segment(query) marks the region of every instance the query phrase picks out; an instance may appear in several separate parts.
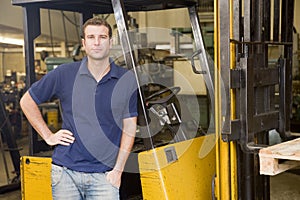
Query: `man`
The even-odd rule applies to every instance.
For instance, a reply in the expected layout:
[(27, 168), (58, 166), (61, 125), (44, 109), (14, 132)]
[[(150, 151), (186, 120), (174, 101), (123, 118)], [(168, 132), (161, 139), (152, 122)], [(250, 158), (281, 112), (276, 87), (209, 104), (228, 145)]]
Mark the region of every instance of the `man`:
[[(137, 100), (136, 81), (132, 72), (115, 65), (109, 58), (109, 53), (112, 46), (112, 30), (109, 24), (100, 18), (95, 17), (86, 21), (83, 27), (82, 44), (87, 56), (82, 61), (61, 65), (47, 74), (39, 81), (33, 84), (21, 99), (20, 104), (24, 113), (33, 127), (45, 141), (49, 145), (55, 146), (52, 158), (52, 169), (51, 174), (53, 199), (96, 199), (119, 199), (119, 190), (123, 169), (133, 144), (136, 130)], [(50, 131), (37, 106), (53, 97), (59, 98), (62, 108), (62, 129), (54, 133)]]

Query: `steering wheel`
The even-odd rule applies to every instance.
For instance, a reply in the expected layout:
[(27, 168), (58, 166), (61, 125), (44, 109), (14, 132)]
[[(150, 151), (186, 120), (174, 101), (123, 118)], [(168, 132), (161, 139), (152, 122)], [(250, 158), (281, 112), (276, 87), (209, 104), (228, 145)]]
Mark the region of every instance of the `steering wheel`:
[[(167, 102), (168, 101), (181, 90), (181, 88), (177, 86), (176, 86), (169, 88), (165, 88), (156, 92), (149, 96), (145, 98), (145, 99), (147, 106), (150, 106), (156, 104), (163, 104)], [(165, 93), (170, 92), (171, 90), (171, 93), (165, 97), (160, 98), (155, 100), (151, 100)]]

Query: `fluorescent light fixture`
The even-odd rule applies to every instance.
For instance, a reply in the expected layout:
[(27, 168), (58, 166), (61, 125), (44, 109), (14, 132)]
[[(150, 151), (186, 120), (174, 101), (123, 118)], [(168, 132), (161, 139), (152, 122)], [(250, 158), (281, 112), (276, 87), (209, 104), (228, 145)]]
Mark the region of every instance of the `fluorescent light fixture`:
[(15, 45), (24, 46), (24, 41), (23, 39), (19, 39), (11, 38), (0, 36), (0, 43), (9, 44)]

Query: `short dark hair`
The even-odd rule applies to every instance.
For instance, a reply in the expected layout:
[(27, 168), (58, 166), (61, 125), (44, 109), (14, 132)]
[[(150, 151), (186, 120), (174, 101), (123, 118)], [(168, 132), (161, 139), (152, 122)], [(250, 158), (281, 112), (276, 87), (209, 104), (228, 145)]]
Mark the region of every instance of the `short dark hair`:
[(109, 34), (109, 38), (112, 38), (112, 29), (109, 23), (104, 19), (97, 16), (92, 18), (91, 18), (86, 21), (83, 25), (82, 28), (82, 32), (81, 37), (84, 38), (85, 36), (85, 30), (88, 25), (93, 25), (100, 26), (102, 25), (108, 28)]

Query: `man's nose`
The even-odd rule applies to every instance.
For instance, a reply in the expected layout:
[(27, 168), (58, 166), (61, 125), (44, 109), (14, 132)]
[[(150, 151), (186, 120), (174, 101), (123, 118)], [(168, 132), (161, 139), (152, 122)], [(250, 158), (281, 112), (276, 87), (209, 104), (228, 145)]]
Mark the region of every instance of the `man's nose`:
[(101, 41), (101, 38), (97, 38), (96, 36), (95, 41), (95, 45), (100, 45)]

